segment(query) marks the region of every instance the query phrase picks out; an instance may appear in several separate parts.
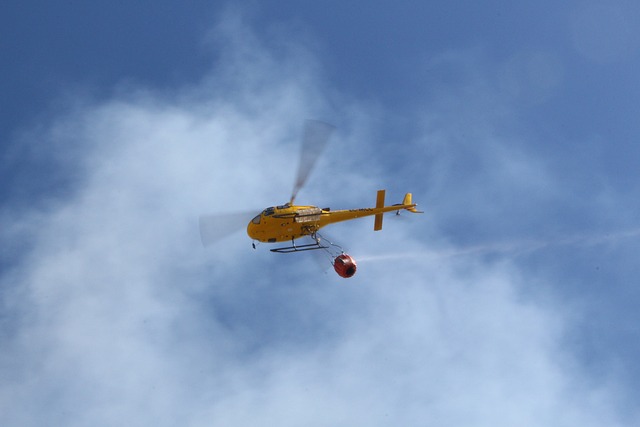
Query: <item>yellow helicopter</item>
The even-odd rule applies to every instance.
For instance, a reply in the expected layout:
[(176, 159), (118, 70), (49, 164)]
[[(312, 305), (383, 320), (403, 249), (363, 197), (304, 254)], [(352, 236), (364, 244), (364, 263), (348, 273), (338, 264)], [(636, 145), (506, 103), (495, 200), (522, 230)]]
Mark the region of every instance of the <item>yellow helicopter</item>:
[[(250, 221), (247, 226), (247, 235), (255, 241), (267, 243), (291, 242), (290, 246), (278, 247), (270, 251), (278, 253), (289, 253), (321, 249), (332, 255), (332, 263), (336, 272), (342, 277), (348, 278), (354, 275), (357, 267), (354, 259), (343, 251), (341, 247), (321, 237), (317, 231), (330, 224), (374, 215), (374, 231), (380, 231), (382, 227), (384, 213), (404, 210), (414, 213), (421, 213), (413, 202), (411, 193), (406, 194), (401, 204), (385, 206), (385, 190), (378, 190), (375, 207), (344, 210), (334, 210), (306, 205), (293, 205), (298, 192), (306, 181), (317, 159), (324, 149), (335, 127), (319, 120), (306, 120), (297, 179), (290, 201), (284, 205), (268, 207)], [(202, 242), (206, 246), (228, 233), (221, 229), (221, 216), (217, 215), (200, 216), (200, 231)], [(296, 244), (296, 240), (305, 237), (312, 238), (310, 243)], [(339, 254), (335, 253), (339, 248)]]
[[(398, 211), (402, 209), (415, 213), (422, 213), (416, 209), (416, 204), (412, 202), (412, 194), (407, 192), (402, 203), (390, 206), (384, 206), (385, 190), (378, 190), (376, 207), (332, 211), (328, 208), (323, 209), (313, 206), (296, 206), (289, 203), (281, 206), (269, 207), (253, 218), (247, 227), (247, 233), (251, 238), (260, 242), (272, 243), (286, 241), (290, 241), (307, 236), (315, 236), (320, 228), (330, 224), (359, 218), (367, 216), (375, 216), (374, 227), (375, 232), (382, 229), (383, 214), (387, 212)], [(292, 246), (288, 248), (271, 249), (275, 252), (290, 252), (300, 248), (300, 246)]]

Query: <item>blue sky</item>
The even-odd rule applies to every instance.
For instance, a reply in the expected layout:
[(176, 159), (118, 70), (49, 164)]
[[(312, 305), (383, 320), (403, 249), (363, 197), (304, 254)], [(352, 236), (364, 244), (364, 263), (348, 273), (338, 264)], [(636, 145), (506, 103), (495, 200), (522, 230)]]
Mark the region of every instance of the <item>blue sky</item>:
[[(640, 67), (639, 7), (633, 1), (546, 3), (478, 2), (281, 2), (275, 3), (163, 2), (57, 5), (37, 1), (5, 2), (0, 10), (0, 47), (2, 54), (0, 117), (2, 200), (0, 303), (0, 425), (109, 425), (126, 423), (136, 425), (500, 425), (632, 426), (638, 418), (639, 342), (638, 191)], [(287, 256), (269, 253), (267, 244), (254, 249), (241, 231), (205, 250), (200, 246), (196, 219), (202, 213), (256, 210), (288, 201), (294, 177), (302, 125), (306, 118), (324, 119), (338, 128), (297, 202), (342, 208), (372, 206), (377, 188), (386, 188), (388, 201), (395, 203), (409, 190), (426, 214), (386, 218), (383, 232), (374, 233), (369, 219), (335, 226), (327, 231), (359, 262), (356, 277), (345, 281), (335, 275), (326, 261), (307, 254)]]

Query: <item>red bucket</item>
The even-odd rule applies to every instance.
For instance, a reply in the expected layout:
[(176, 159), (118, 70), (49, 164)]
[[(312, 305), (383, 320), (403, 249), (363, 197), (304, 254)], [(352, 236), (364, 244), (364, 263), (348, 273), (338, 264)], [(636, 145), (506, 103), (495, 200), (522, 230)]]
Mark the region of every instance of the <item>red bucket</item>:
[(338, 275), (344, 278), (349, 278), (353, 276), (356, 272), (357, 266), (355, 260), (349, 255), (344, 253), (336, 257), (333, 264), (334, 268)]

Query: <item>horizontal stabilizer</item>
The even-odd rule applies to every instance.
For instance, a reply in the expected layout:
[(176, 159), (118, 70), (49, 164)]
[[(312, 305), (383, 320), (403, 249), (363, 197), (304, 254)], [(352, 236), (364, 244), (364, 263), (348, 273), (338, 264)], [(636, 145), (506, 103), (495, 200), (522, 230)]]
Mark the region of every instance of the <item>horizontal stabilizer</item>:
[[(385, 197), (385, 190), (380, 190), (377, 192), (376, 207), (377, 208), (382, 208), (384, 207)], [(383, 219), (383, 213), (380, 213), (375, 215), (374, 227), (374, 231), (378, 231), (382, 229)]]

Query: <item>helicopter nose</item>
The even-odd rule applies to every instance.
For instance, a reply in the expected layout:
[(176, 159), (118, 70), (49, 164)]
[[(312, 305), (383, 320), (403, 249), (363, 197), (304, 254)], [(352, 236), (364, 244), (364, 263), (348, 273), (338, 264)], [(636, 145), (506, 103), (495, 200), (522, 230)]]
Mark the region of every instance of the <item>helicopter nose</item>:
[(247, 233), (249, 237), (255, 240), (260, 240), (259, 235), (260, 233), (258, 225), (260, 222), (260, 216), (256, 216), (253, 220), (248, 223), (247, 228)]

